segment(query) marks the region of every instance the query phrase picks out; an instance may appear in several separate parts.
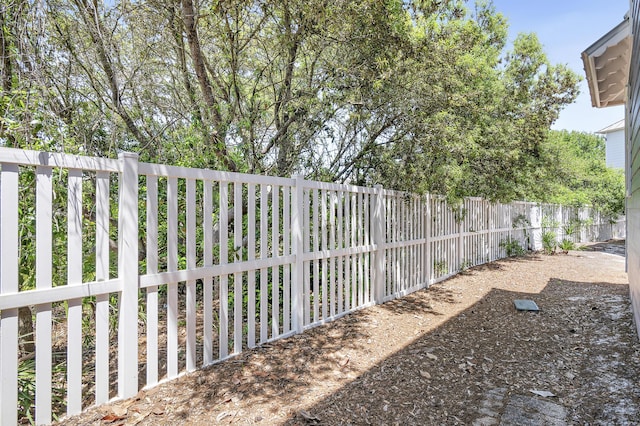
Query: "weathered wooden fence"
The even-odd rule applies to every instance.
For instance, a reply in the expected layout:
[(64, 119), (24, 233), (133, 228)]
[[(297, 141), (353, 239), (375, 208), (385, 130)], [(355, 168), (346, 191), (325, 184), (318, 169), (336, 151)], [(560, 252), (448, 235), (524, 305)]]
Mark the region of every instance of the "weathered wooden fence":
[[(10, 425), (29, 420), (39, 424), (50, 423), (57, 414), (74, 415), (88, 406), (135, 395), (139, 389), (233, 356), (248, 348), (297, 333), (361, 308), (399, 297), (444, 279), (465, 268), (505, 257), (505, 241), (516, 241), (524, 248), (538, 249), (544, 226), (563, 237), (580, 240), (620, 237), (620, 225), (601, 218), (588, 210), (530, 203), (494, 204), (478, 198), (466, 199), (461, 207), (451, 208), (443, 198), (431, 195), (419, 196), (382, 189), (308, 181), (299, 176), (280, 178), (142, 163), (132, 154), (123, 154), (116, 160), (0, 148), (0, 424)], [(20, 312), (26, 308), (34, 320), (33, 333), (21, 335)], [(30, 341), (35, 342), (35, 357), (23, 348)], [(581, 224), (577, 229), (567, 229), (569, 222)]]

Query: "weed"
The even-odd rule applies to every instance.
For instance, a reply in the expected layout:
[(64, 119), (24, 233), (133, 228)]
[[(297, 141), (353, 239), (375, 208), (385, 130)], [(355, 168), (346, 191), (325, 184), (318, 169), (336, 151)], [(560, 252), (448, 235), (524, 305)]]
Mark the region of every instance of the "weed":
[(443, 260), (441, 261), (434, 261), (433, 268), (433, 269), (437, 275), (443, 275), (447, 273), (448, 271), (447, 262)]
[(465, 271), (474, 265), (471, 259), (464, 259), (460, 265), (459, 270), (460, 272), (464, 272)]
[(525, 250), (521, 246), (519, 241), (510, 237), (508, 237), (500, 242), (499, 246), (505, 250), (507, 257), (521, 256), (525, 254)]
[(567, 239), (563, 239), (558, 245), (558, 246), (562, 251), (566, 253), (570, 250), (575, 250), (575, 243), (572, 241)]
[(555, 254), (557, 245), (556, 234), (552, 231), (545, 231), (542, 235), (542, 239), (543, 251), (547, 254)]

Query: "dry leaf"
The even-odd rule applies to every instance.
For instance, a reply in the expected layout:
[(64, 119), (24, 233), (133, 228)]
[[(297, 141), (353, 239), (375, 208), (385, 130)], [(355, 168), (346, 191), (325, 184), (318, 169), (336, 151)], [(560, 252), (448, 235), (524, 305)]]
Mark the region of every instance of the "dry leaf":
[(126, 417), (128, 410), (129, 409), (125, 406), (115, 405), (111, 407), (112, 412), (115, 416), (122, 417)]
[(429, 359), (434, 360), (438, 360), (438, 357), (435, 355), (431, 353), (427, 353), (426, 355)]
[(420, 371), (420, 375), (425, 378), (431, 378), (431, 376), (429, 372), (425, 371)]
[(113, 414), (108, 414), (101, 418), (102, 421), (109, 422), (109, 423), (121, 420), (124, 420), (125, 418), (124, 416), (120, 416)]
[(342, 368), (346, 367), (350, 360), (348, 357), (346, 358), (339, 363), (340, 367)]

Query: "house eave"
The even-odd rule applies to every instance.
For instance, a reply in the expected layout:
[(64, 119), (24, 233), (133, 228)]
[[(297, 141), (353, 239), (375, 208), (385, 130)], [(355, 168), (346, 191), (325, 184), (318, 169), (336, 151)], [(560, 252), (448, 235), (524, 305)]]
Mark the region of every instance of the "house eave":
[(586, 49), (581, 54), (588, 83), (592, 106), (599, 108), (624, 104), (626, 97), (626, 89), (629, 73), (631, 50), (631, 34), (628, 16), (623, 21), (610, 31)]

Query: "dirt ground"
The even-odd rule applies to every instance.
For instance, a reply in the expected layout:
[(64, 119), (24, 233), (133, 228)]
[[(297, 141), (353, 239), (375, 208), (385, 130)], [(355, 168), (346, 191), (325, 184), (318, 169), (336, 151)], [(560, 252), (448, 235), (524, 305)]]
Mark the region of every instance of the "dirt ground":
[[(590, 245), (588, 250), (550, 256), (536, 255), (504, 260), (479, 267), (401, 299), (360, 311), (332, 323), (242, 354), (235, 358), (139, 393), (136, 398), (95, 408), (65, 421), (65, 425), (247, 424), (286, 425), (323, 424), (425, 425), (460, 424), (490, 425), (585, 424), (638, 424), (640, 417), (640, 345), (632, 323), (623, 248), (619, 243)], [(513, 300), (532, 299), (540, 308), (539, 312), (516, 311)]]

